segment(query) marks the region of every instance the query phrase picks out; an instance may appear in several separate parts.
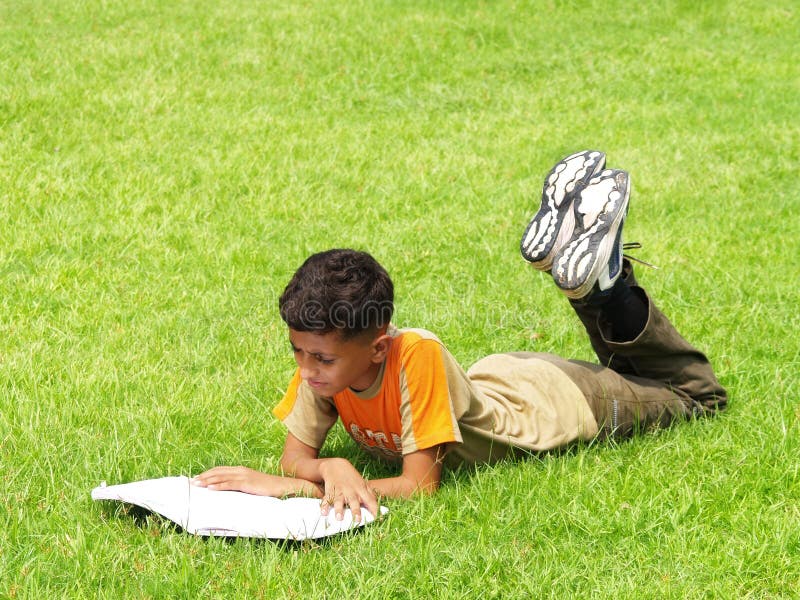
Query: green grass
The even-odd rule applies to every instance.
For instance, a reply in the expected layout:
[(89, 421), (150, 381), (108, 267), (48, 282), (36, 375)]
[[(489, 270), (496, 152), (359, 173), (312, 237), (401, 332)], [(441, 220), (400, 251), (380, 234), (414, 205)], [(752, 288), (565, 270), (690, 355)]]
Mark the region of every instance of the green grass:
[[(0, 1), (0, 590), (6, 597), (332, 597), (389, 598), (674, 597), (797, 597), (800, 593), (800, 385), (799, 250), (800, 67), (797, 60), (799, 10), (790, 0), (670, 2), (284, 2)], [(357, 535), (291, 546), (247, 540), (231, 543), (179, 534), (155, 517), (139, 523), (124, 512), (89, 500), (96, 484), (195, 472), (224, 462), (274, 470), (284, 433), (270, 414), (294, 367), (275, 301), (291, 273), (308, 253), (337, 245), (368, 249), (396, 279), (398, 324), (435, 330), (465, 366), (488, 352), (537, 349), (588, 360), (592, 353), (567, 305), (543, 275), (524, 267), (516, 249), (548, 168), (561, 156), (586, 146), (606, 150), (610, 166), (631, 170), (635, 192), (626, 237), (644, 242), (641, 257), (662, 267), (639, 276), (682, 332), (709, 354), (731, 396), (730, 410), (718, 419), (688, 424), (628, 441), (448, 475), (438, 496), (408, 502), (390, 501), (390, 517)], [(387, 472), (359, 455), (340, 429), (324, 451), (349, 456), (369, 474)]]

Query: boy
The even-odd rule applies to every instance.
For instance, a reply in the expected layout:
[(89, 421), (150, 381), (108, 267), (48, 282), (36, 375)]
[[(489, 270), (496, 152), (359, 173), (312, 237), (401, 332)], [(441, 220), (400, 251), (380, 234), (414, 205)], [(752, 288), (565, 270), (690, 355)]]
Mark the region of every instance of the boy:
[[(630, 194), (630, 179), (625, 171), (605, 170), (605, 154), (586, 150), (560, 160), (545, 178), (541, 207), (528, 225), (521, 242), (522, 255), (538, 269), (550, 271), (584, 325), (601, 365), (539, 353), (511, 353), (486, 357), (464, 372), (437, 338), (425, 330), (398, 330), (390, 324), (393, 307), (393, 285), (386, 271), (368, 254), (349, 250), (332, 250), (310, 256), (294, 275), (280, 299), (280, 313), (286, 323), (298, 370), (274, 413), (289, 428), (280, 466), (289, 477), (268, 475), (241, 467), (216, 467), (194, 478), (197, 485), (271, 495), (304, 493), (323, 498), (322, 513), (334, 510), (339, 519), (347, 506), (359, 521), (361, 505), (377, 515), (377, 496), (408, 497), (418, 492), (433, 493), (440, 484), (443, 464), (493, 462), (508, 456), (550, 450), (578, 440), (629, 435), (636, 430), (715, 412), (726, 406), (726, 395), (704, 354), (687, 344), (636, 283), (630, 262), (622, 257), (622, 232)], [(338, 417), (353, 440), (370, 453), (402, 463), (400, 475), (368, 482), (343, 458), (319, 458), (319, 450)]]

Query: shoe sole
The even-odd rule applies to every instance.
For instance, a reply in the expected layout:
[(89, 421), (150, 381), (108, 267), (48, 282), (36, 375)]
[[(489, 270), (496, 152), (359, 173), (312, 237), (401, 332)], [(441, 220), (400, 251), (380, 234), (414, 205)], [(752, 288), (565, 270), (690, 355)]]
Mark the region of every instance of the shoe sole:
[(574, 203), (575, 235), (554, 259), (552, 274), (557, 286), (569, 297), (574, 299), (583, 298), (591, 292), (603, 269), (607, 266), (617, 240), (617, 233), (625, 218), (629, 202), (631, 187), (629, 175), (625, 171), (617, 170), (606, 170), (590, 180)]
[(520, 246), (522, 256), (536, 268), (543, 270), (549, 270), (555, 255), (564, 243), (572, 236), (574, 225), (571, 207), (571, 202), (575, 195), (580, 192), (590, 179), (605, 167), (605, 153), (590, 150), (575, 153), (558, 162), (545, 177), (542, 194), (541, 207), (529, 223), (523, 235)]

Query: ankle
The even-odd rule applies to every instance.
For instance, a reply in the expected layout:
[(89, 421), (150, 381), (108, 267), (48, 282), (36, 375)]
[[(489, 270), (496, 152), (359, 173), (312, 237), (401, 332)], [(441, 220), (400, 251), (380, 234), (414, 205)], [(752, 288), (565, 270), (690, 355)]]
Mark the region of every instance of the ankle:
[(625, 342), (632, 341), (640, 335), (646, 326), (649, 315), (649, 306), (646, 298), (638, 288), (631, 288), (625, 280), (620, 277), (605, 297), (600, 295), (598, 299), (602, 317), (609, 323), (613, 341), (618, 342)]

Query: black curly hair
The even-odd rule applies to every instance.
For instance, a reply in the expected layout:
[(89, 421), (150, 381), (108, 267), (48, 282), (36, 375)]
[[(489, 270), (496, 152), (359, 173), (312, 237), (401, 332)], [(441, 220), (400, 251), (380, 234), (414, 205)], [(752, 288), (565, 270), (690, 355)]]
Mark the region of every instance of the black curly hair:
[(394, 291), (391, 279), (385, 269), (368, 253), (349, 249), (332, 249), (309, 256), (289, 281), (279, 301), (280, 316), (288, 326), (297, 331), (308, 331), (322, 334), (337, 330), (344, 341), (366, 333), (374, 333), (390, 322), (394, 309)]

